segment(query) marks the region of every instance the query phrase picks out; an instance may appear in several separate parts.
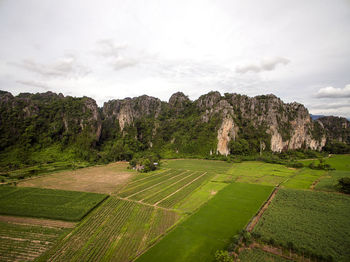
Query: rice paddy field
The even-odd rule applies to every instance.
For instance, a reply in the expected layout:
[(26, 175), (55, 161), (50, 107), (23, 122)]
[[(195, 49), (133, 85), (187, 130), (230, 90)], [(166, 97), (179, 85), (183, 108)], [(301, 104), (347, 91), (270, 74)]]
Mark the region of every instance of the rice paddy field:
[[(347, 175), (350, 171), (348, 165), (349, 156), (333, 156), (326, 161), (331, 161), (338, 168), (334, 171), (313, 170), (308, 168), (295, 169), (279, 165), (253, 161), (238, 163), (230, 163), (222, 161), (188, 159), (164, 160), (157, 171), (142, 174), (128, 169), (125, 162), (115, 163), (109, 165), (56, 173), (21, 181), (17, 187), (0, 186), (0, 261), (185, 261), (213, 261), (216, 250), (225, 249), (233, 236), (246, 227), (254, 217), (258, 219), (253, 228), (254, 241), (266, 243), (282, 250), (288, 247), (302, 254), (313, 255), (313, 259), (333, 259), (333, 261), (350, 261), (348, 253), (350, 225), (349, 196), (335, 192), (337, 179)], [(288, 259), (259, 248), (257, 244), (254, 248), (244, 248), (238, 257), (242, 261), (289, 261)], [(272, 200), (266, 201), (277, 186), (279, 190)], [(259, 209), (269, 203), (266, 210), (259, 216)]]

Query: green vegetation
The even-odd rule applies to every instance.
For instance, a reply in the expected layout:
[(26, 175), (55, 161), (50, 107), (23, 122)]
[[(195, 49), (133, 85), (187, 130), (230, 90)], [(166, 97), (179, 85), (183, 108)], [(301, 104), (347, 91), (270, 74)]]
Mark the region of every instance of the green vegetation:
[(204, 172), (220, 174), (225, 173), (231, 168), (232, 164), (228, 163), (224, 161), (204, 160), (198, 159), (179, 159), (177, 160), (167, 160), (163, 161), (162, 167), (165, 168), (181, 169), (197, 171), (202, 171)]
[(306, 168), (304, 168), (294, 172), (296, 174), (282, 184), (282, 186), (287, 188), (304, 189), (309, 189), (315, 181), (316, 181), (321, 177), (328, 173), (327, 172), (323, 170), (317, 170)]
[(5, 222), (0, 222), (0, 261), (30, 261), (34, 259), (39, 256), (54, 245), (58, 238), (63, 236), (69, 232), (69, 230), (60, 228), (48, 227), (44, 227), (37, 225), (14, 224)]
[(340, 191), (339, 183), (339, 179), (346, 177), (350, 177), (350, 172), (348, 171), (330, 171), (332, 172), (328, 172), (328, 174), (320, 178), (320, 181), (316, 184), (315, 189), (317, 190), (333, 192)]
[(350, 257), (350, 238), (348, 233), (350, 230), (350, 223), (349, 219), (350, 209), (350, 197), (345, 195), (321, 192), (307, 191), (288, 189), (280, 189), (269, 207), (265, 212), (253, 231), (254, 235), (257, 239), (270, 244), (281, 246), (287, 249), (291, 249), (306, 257), (309, 257), (332, 261), (349, 261)]
[(45, 218), (66, 220), (71, 221), (76, 221), (80, 220), (97, 205), (107, 197), (107, 195), (91, 193), (59, 190), (35, 188), (0, 186), (0, 214)]
[(256, 212), (272, 191), (272, 187), (249, 184), (236, 183), (232, 183), (220, 191), (194, 214), (178, 226), (154, 246), (139, 258), (137, 260), (138, 262), (145, 261), (213, 261), (216, 250), (224, 248), (227, 244), (230, 237), (243, 228), (249, 220)]
[(260, 249), (256, 248), (251, 248), (253, 249), (245, 249), (241, 252), (240, 253), (238, 258), (239, 258), (241, 262), (260, 262), (264, 261), (279, 262), (287, 262), (291, 261), (291, 260), (283, 258), (279, 256), (268, 253)]
[(39, 259), (41, 261), (130, 261), (152, 243), (170, 227), (176, 222), (179, 216), (176, 212), (169, 211), (139, 204), (129, 201), (124, 201), (115, 197), (111, 197), (87, 217), (72, 233)]

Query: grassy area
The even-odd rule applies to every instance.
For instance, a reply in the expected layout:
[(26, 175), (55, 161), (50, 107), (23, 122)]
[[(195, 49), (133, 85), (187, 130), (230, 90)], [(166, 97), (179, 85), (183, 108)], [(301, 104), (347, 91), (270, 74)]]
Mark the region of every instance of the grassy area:
[(25, 188), (5, 186), (0, 186), (0, 214), (22, 216), (57, 219), (72, 221), (78, 221), (83, 217), (98, 204), (105, 199), (108, 195), (80, 192), (35, 188)]
[(0, 222), (0, 261), (32, 261), (54, 245), (58, 238), (62, 237), (70, 231), (70, 229), (57, 228), (51, 227), (45, 227), (38, 225), (14, 224), (12, 223)]
[[(350, 171), (350, 156), (349, 154), (347, 155), (332, 155), (332, 156), (328, 158), (324, 158), (325, 163), (330, 164), (332, 168), (333, 168), (339, 171)], [(300, 160), (299, 162), (303, 163), (305, 165), (303, 166), (308, 166), (309, 164), (313, 162), (317, 165), (319, 162), (319, 160)]]
[(178, 160), (166, 160), (162, 162), (162, 167), (164, 168), (181, 169), (206, 172), (218, 174), (225, 173), (233, 166), (229, 163), (224, 161), (205, 160), (195, 159), (180, 159)]
[(249, 184), (236, 183), (232, 183), (220, 191), (201, 208), (194, 214), (178, 226), (147, 252), (137, 259), (138, 262), (147, 261), (212, 261), (216, 250), (225, 248), (230, 238), (245, 226), (249, 220), (256, 212), (272, 191), (272, 187)]
[(329, 171), (326, 176), (322, 177), (321, 178), (319, 182), (316, 185), (315, 189), (317, 190), (333, 192), (339, 191), (338, 182), (339, 179), (345, 177), (350, 177), (350, 171)]
[(270, 206), (263, 215), (254, 230), (254, 233), (261, 235), (261, 239), (265, 242), (282, 246), (287, 248), (291, 248), (300, 253), (306, 255), (311, 255), (325, 259), (333, 259), (333, 261), (350, 261), (350, 237), (348, 232), (350, 232), (350, 223), (349, 219), (350, 209), (350, 197), (345, 195), (321, 192), (285, 189), (280, 189)]
[(111, 196), (107, 201), (91, 214), (66, 238), (60, 242), (51, 250), (41, 257), (39, 261), (129, 261), (155, 241), (156, 238), (165, 233), (167, 229), (173, 225), (179, 217), (178, 213), (139, 204), (134, 202), (121, 200)]
[(326, 172), (328, 171), (320, 170), (316, 170), (307, 168), (303, 168), (295, 172), (295, 176), (292, 177), (283, 183), (282, 186), (287, 188), (304, 189), (309, 189), (312, 184), (318, 179), (328, 173)]
[(240, 262), (260, 262), (264, 261), (277, 262), (290, 262), (291, 260), (283, 258), (279, 256), (269, 253), (257, 248), (254, 248), (250, 249), (246, 249), (241, 252), (240, 251), (239, 258), (238, 256)]
[(178, 209), (182, 210), (186, 212), (192, 212), (196, 210), (214, 196), (221, 190), (226, 186), (229, 185), (226, 183), (209, 181), (209, 182), (205, 184), (201, 187), (199, 188), (191, 195), (186, 200), (181, 202), (174, 207)]

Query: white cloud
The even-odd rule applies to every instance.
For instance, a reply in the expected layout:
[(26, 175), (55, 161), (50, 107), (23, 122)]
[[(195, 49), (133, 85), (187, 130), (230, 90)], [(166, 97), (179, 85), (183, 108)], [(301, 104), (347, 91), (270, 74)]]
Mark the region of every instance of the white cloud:
[(282, 57), (275, 57), (271, 58), (266, 58), (262, 59), (259, 63), (252, 63), (241, 66), (237, 66), (236, 68), (236, 72), (239, 73), (243, 74), (248, 72), (252, 72), (257, 73), (263, 71), (271, 71), (275, 69), (278, 64), (287, 65), (290, 61), (289, 59)]
[(350, 83), (343, 88), (336, 88), (329, 86), (330, 87), (321, 88), (318, 92), (316, 96), (316, 97), (321, 98), (349, 98), (350, 96)]
[(39, 63), (31, 59), (24, 59), (19, 62), (12, 62), (8, 63), (8, 64), (24, 69), (28, 71), (33, 72), (43, 77), (48, 78), (56, 77), (69, 78), (75, 78), (79, 77), (84, 76), (90, 73), (90, 70), (85, 66), (79, 64), (76, 57), (72, 54), (68, 54), (60, 58), (54, 62), (49, 64), (45, 64)]
[(28, 86), (40, 88), (45, 90), (49, 90), (51, 88), (46, 84), (41, 82), (33, 81), (19, 80), (15, 82)]

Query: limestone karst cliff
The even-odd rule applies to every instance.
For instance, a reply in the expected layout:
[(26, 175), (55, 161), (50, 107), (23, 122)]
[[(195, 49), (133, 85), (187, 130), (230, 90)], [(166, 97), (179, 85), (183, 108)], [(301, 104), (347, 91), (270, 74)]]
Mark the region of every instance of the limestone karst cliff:
[(100, 109), (93, 99), (85, 97), (81, 98), (66, 97), (49, 92), (40, 94), (22, 94), (15, 96), (7, 92), (0, 91), (0, 125), (0, 151), (20, 144), (32, 147), (39, 143), (41, 148), (54, 143), (68, 144), (83, 141), (86, 146), (102, 152), (99, 157), (111, 155), (110, 159), (127, 159), (135, 152), (152, 149), (169, 158), (169, 153), (202, 155), (215, 154), (228, 155), (238, 146), (243, 144), (252, 151), (269, 150), (276, 152), (299, 149), (321, 150), (325, 145), (327, 140), (337, 140), (349, 144), (349, 123), (346, 119), (327, 117), (313, 121), (305, 107), (298, 103), (285, 103), (273, 94), (250, 97), (244, 95), (213, 92), (203, 95), (193, 102), (181, 92), (173, 94), (167, 102), (145, 95), (138, 97), (107, 101)]

